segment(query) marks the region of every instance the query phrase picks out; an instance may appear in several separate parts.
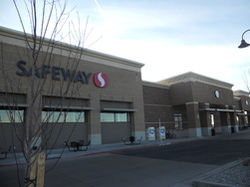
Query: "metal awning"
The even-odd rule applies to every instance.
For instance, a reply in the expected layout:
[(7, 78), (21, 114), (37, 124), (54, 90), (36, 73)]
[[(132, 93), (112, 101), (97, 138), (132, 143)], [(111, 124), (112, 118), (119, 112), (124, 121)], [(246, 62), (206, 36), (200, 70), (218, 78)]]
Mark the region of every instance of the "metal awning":
[(59, 109), (66, 110), (76, 110), (80, 111), (89, 110), (93, 110), (93, 108), (89, 107), (74, 106), (68, 106), (54, 105), (44, 105), (43, 109), (57, 109), (61, 110)]
[(245, 112), (241, 110), (227, 109), (212, 108), (206, 108), (202, 109), (199, 109), (199, 111), (204, 111), (219, 112), (232, 112), (239, 113), (243, 113)]
[(108, 112), (136, 112), (139, 110), (135, 109), (131, 109), (117, 108), (102, 108), (101, 111)]
[(28, 104), (13, 103), (0, 103), (0, 107), (3, 107), (8, 108), (6, 107), (15, 108), (27, 108), (28, 106)]

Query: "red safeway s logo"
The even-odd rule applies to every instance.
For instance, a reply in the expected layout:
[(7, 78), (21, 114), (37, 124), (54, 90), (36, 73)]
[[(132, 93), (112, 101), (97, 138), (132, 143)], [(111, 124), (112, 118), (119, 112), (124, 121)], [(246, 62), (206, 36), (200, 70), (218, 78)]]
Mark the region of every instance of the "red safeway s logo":
[(98, 72), (94, 74), (93, 79), (94, 84), (98, 87), (104, 88), (105, 87), (108, 85), (108, 77), (105, 73), (99, 72)]

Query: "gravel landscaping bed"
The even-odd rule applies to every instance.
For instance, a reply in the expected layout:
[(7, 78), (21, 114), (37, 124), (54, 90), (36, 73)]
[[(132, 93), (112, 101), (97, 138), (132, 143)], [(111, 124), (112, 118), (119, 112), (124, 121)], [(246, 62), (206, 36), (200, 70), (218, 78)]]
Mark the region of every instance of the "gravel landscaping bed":
[(203, 186), (230, 186), (245, 187), (249, 186), (250, 187), (250, 158), (246, 158), (248, 159), (242, 159), (226, 165), (222, 167), (215, 170), (216, 171), (210, 172), (204, 177), (196, 181), (194, 181), (194, 186), (198, 186), (196, 187)]

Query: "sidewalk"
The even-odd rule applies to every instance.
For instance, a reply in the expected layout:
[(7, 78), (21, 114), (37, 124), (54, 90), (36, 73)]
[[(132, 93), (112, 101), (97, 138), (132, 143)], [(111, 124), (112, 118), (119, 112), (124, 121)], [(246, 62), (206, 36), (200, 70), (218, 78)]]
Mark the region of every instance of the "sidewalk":
[[(140, 144), (124, 145), (124, 142), (118, 143), (99, 145), (90, 145), (89, 149), (86, 151), (79, 151), (73, 152), (75, 151), (69, 151), (68, 148), (62, 149), (55, 149), (50, 152), (50, 154), (47, 150), (48, 155), (47, 159), (66, 158), (84, 156), (88, 156), (97, 154), (101, 154), (114, 152), (124, 150), (136, 149), (141, 148), (152, 147), (156, 146), (167, 145), (189, 141), (193, 141), (199, 139), (204, 139), (204, 137), (200, 137), (202, 138), (185, 138), (169, 139), (149, 141), (147, 140), (142, 141)], [(21, 164), (25, 163), (25, 160), (22, 153), (15, 153), (17, 154), (9, 153), (6, 159), (1, 159), (0, 162), (0, 167), (8, 166), (10, 165)]]

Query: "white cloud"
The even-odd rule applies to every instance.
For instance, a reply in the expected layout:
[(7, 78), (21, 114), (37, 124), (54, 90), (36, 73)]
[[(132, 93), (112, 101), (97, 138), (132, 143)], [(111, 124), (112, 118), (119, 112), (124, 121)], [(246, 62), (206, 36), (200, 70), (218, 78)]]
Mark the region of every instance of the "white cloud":
[[(70, 8), (77, 4), (76, 10), (72, 12), (70, 17), (77, 26), (77, 19), (75, 11), (79, 11), (81, 22), (81, 29), (83, 33), (87, 15), (90, 15), (87, 32), (91, 32), (85, 46), (88, 46), (103, 34), (103, 38), (92, 46), (91, 49), (117, 56), (145, 63), (145, 67), (142, 70), (142, 76), (144, 80), (155, 81), (159, 80), (189, 71), (193, 71), (207, 76), (238, 85), (242, 85), (242, 74), (249, 68), (250, 54), (249, 49), (237, 49), (240, 41), (242, 32), (249, 27), (249, 20), (250, 16), (247, 11), (250, 7), (250, 2), (246, 0), (231, 1), (225, 0), (218, 1), (180, 0), (165, 1), (157, 0), (153, 2), (149, 1), (111, 1), (97, 0), (87, 1), (73, 0), (69, 2)], [(12, 16), (0, 16), (0, 20), (3, 25), (7, 27), (22, 30), (15, 25), (20, 25), (15, 12)], [(2, 15), (8, 15), (14, 12), (13, 5), (4, 1), (0, 8)], [(250, 33), (246, 35), (246, 40), (250, 42)]]
[(157, 81), (186, 72), (191, 71), (223, 81), (233, 84), (241, 84), (242, 80), (242, 75), (247, 68), (246, 63), (241, 63), (240, 59), (250, 59), (250, 54), (244, 51), (240, 51), (236, 46), (234, 48), (226, 46), (177, 46), (160, 41), (150, 40), (105, 40), (105, 37), (104, 40), (97, 44), (96, 49), (106, 53), (126, 58), (144, 63), (145, 65), (142, 69), (142, 76), (143, 80), (152, 81)]

